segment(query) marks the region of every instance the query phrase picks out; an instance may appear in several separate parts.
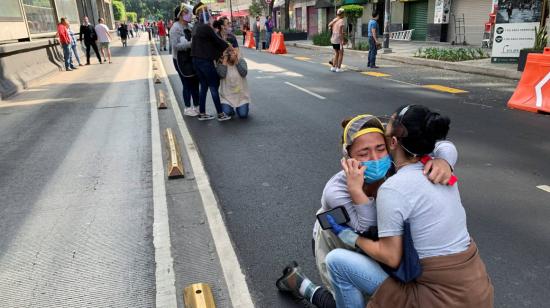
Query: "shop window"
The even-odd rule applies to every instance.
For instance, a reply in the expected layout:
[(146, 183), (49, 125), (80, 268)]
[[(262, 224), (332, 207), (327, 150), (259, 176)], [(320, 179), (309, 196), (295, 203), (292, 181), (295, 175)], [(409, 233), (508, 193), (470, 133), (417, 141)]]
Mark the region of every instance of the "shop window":
[(79, 18), (78, 11), (75, 0), (55, 0), (57, 10), (59, 18), (60, 17), (64, 17), (68, 18), (69, 22), (78, 24), (80, 23)]
[(27, 20), (30, 32), (32, 34), (55, 32), (57, 23), (55, 19), (55, 14), (53, 6), (50, 0), (23, 0), (23, 6)]
[(20, 21), (23, 19), (22, 16), (20, 5), (18, 0), (3, 0), (2, 3), (2, 10), (0, 10), (0, 21)]

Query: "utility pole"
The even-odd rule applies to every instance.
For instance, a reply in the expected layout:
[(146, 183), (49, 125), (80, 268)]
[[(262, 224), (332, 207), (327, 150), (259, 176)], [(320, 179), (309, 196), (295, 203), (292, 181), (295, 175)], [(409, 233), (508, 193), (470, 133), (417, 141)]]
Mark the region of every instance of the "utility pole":
[(391, 15), (391, 4), (390, 0), (385, 0), (385, 4), (384, 23), (384, 34), (383, 32), (384, 41), (383, 45), (384, 49), (384, 53), (391, 53), (391, 49), (389, 47), (390, 35)]
[(230, 17), (231, 25), (233, 28), (234, 24), (233, 15), (232, 2), (233, 1), (229, 0), (230, 12)]

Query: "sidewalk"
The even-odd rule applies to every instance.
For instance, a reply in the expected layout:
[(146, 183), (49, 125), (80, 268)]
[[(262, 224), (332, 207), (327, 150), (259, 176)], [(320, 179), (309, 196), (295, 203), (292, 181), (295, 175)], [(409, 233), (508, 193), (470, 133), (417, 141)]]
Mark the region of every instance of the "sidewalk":
[[(517, 71), (517, 64), (492, 64), (490, 58), (486, 59), (457, 62), (449, 62), (419, 58), (414, 57), (414, 53), (420, 48), (433, 47), (458, 48), (463, 46), (453, 46), (448, 43), (428, 42), (418, 42), (412, 41), (408, 42), (398, 41), (390, 41), (390, 47), (393, 53), (384, 53), (381, 50), (378, 54), (378, 59), (386, 60), (404, 63), (408, 64), (425, 66), (442, 69), (475, 74), (518, 80), (521, 78), (521, 72)], [(300, 41), (290, 42), (286, 45), (302, 48), (317, 50), (332, 50), (331, 46), (319, 46), (313, 45), (312, 41)], [(366, 57), (369, 51), (360, 51), (348, 49), (345, 52), (360, 55)]]

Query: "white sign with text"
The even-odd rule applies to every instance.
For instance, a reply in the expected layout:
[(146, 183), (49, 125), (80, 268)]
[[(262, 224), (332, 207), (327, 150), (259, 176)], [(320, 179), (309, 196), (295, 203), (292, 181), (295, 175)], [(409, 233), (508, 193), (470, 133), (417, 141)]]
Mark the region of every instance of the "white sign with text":
[(535, 41), (535, 29), (539, 24), (537, 21), (532, 23), (514, 23), (496, 24), (495, 27), (494, 37), (492, 51), (492, 58), (518, 58), (521, 49), (529, 48), (533, 48)]

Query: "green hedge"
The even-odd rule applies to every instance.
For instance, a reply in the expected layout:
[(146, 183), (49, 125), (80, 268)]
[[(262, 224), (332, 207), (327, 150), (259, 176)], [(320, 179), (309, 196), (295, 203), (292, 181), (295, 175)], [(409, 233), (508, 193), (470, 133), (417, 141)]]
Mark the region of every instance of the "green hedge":
[(321, 33), (313, 35), (312, 40), (313, 38), (313, 43), (314, 45), (323, 46), (330, 46), (331, 44), (330, 40), (331, 38), (331, 33), (326, 31), (321, 32)]
[(112, 2), (113, 10), (113, 15), (115, 20), (118, 21), (125, 21), (126, 19), (126, 12), (124, 3), (120, 1), (114, 1)]
[(355, 50), (368, 51), (369, 49), (369, 43), (366, 41), (361, 41), (356, 43)]
[(483, 49), (479, 48), (439, 48), (431, 47), (429, 48), (421, 48), (415, 53), (415, 57), (437, 60), (444, 61), (453, 62), (473, 60), (488, 58), (489, 56)]
[(126, 12), (127, 21), (130, 22), (136, 22), (137, 20), (137, 13), (135, 12)]

